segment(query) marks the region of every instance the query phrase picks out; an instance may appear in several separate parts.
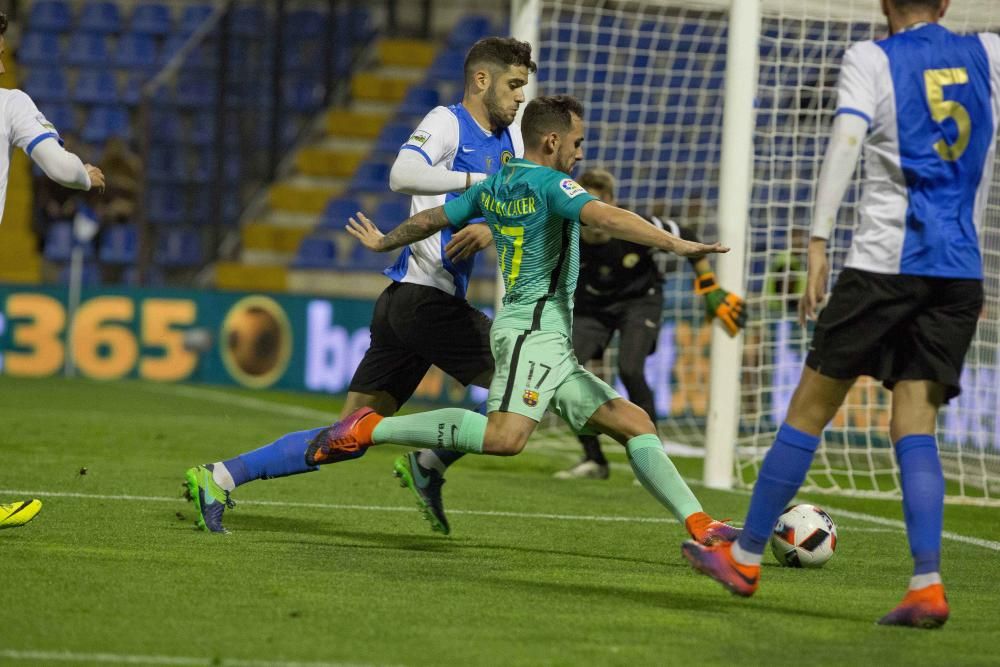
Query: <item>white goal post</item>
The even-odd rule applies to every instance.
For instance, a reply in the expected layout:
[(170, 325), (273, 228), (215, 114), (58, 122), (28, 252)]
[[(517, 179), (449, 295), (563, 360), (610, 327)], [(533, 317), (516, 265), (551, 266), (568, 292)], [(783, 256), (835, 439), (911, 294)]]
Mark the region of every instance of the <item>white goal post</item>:
[[(691, 272), (681, 265), (666, 286), (665, 321), (659, 349), (646, 365), (656, 396), (663, 440), (705, 455), (704, 482), (711, 487), (749, 486), (780, 422), (801, 368), (809, 335), (793, 323), (794, 307), (804, 279), (803, 239), (807, 238), (812, 198), (832, 115), (840, 58), (849, 43), (886, 34), (878, 0), (511, 0), (512, 35), (531, 42), (539, 70), (527, 95), (569, 93), (579, 97), (587, 110), (584, 166), (605, 166), (619, 178), (619, 203), (642, 214), (668, 214), (731, 246), (734, 252), (714, 258), (720, 285), (746, 296), (751, 322), (742, 336), (732, 340), (717, 326), (703, 326), (703, 307), (690, 293)], [(963, 374), (963, 394), (942, 412), (939, 439), (951, 501), (1000, 504), (1000, 335), (995, 316), (1000, 309), (1000, 182), (993, 181), (982, 235), (988, 304)], [(901, 493), (886, 432), (888, 401), (885, 390), (863, 378), (828, 431), (804, 489), (894, 498)], [(1000, 27), (1000, 4), (991, 0), (953, 0), (945, 25), (960, 32), (994, 30)], [(833, 278), (840, 272), (854, 223), (859, 182), (857, 178), (842, 206), (837, 234), (830, 242)], [(567, 432), (546, 424), (539, 437), (572, 443)], [(613, 347), (600, 368), (612, 380), (616, 358)]]

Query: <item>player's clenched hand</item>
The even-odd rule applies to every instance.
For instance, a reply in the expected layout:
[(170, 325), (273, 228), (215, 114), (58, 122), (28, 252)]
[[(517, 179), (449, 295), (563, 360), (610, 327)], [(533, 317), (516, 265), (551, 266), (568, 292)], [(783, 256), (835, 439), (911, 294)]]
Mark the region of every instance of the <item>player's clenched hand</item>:
[(729, 252), (730, 248), (722, 245), (721, 243), (706, 244), (698, 242), (685, 240), (677, 238), (671, 251), (682, 257), (691, 258), (698, 258), (710, 254), (725, 253)]
[(799, 319), (800, 325), (805, 326), (807, 319), (815, 319), (817, 310), (825, 300), (827, 293), (827, 284), (829, 269), (826, 248), (826, 241), (822, 239), (812, 239), (809, 245), (807, 282), (805, 292), (799, 302)]
[(488, 247), (493, 243), (492, 233), (487, 224), (471, 224), (454, 234), (444, 249), (447, 257), (452, 261), (460, 261), (472, 257), (475, 253)]
[(100, 168), (90, 164), (84, 164), (85, 168), (91, 181), (91, 189), (97, 190), (99, 193), (103, 193), (105, 189), (105, 178), (103, 173)]
[(381, 241), (384, 235), (375, 225), (375, 224), (360, 211), (356, 213), (357, 219), (354, 217), (349, 218), (346, 230), (366, 247), (377, 252), (382, 252)]

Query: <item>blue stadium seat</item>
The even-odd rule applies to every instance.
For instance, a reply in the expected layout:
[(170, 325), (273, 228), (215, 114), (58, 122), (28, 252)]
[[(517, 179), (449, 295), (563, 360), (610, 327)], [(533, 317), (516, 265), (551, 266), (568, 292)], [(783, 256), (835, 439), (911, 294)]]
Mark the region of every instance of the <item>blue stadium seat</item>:
[(127, 33), (119, 39), (114, 56), (114, 63), (116, 67), (128, 69), (148, 69), (157, 67), (158, 59), (155, 38), (151, 35), (140, 33)]
[(137, 257), (138, 243), (138, 235), (136, 227), (130, 224), (115, 225), (105, 230), (101, 235), (98, 253), (101, 262), (114, 265), (125, 265), (134, 263)]
[(416, 116), (423, 116), (433, 108), (440, 104), (440, 96), (438, 92), (435, 88), (421, 85), (412, 87), (411, 86), (396, 112), (401, 115)]
[(251, 38), (260, 38), (264, 33), (265, 25), (268, 20), (267, 14), (262, 8), (253, 6), (239, 6), (231, 11), (230, 22), (230, 28), (233, 35), (237, 37)]
[(376, 152), (396, 154), (404, 143), (408, 140), (413, 129), (412, 123), (395, 121), (385, 125), (382, 130), (377, 139), (373, 150)]
[(75, 102), (86, 104), (114, 104), (118, 102), (118, 97), (115, 77), (113, 72), (105, 70), (83, 70), (79, 74), (72, 96)]
[[(139, 105), (142, 88), (145, 83), (149, 81), (153, 73), (153, 68), (147, 69), (135, 69), (129, 72), (121, 93), (119, 98), (121, 102), (129, 106), (134, 106)], [(170, 89), (162, 85), (154, 96), (155, 101), (165, 104), (169, 101), (170, 95)]]
[(72, 104), (64, 103), (46, 103), (44, 104), (39, 104), (40, 110), (46, 117), (49, 122), (61, 133), (77, 133), (77, 124), (76, 115)]
[[(82, 266), (81, 279), (81, 285), (85, 287), (95, 287), (101, 285), (100, 271), (99, 267), (92, 263), (86, 263)], [(58, 280), (59, 283), (65, 285), (69, 284), (70, 278), (70, 266), (66, 265), (61, 268), (59, 273)]]
[[(216, 142), (216, 118), (215, 114), (209, 111), (201, 111), (192, 115), (188, 132), (186, 136), (188, 143), (198, 146), (207, 146)], [(232, 135), (238, 138), (238, 133), (234, 132)]]
[(72, 222), (68, 221), (58, 221), (52, 223), (46, 232), (43, 253), (44, 258), (53, 262), (60, 262), (69, 261), (74, 243), (72, 227)]
[(21, 64), (30, 66), (35, 65), (41, 66), (56, 65), (62, 62), (62, 48), (59, 34), (52, 32), (29, 32), (22, 37), (17, 53), (17, 61)]
[(154, 110), (151, 114), (149, 121), (150, 122), (151, 138), (154, 145), (169, 145), (176, 144), (182, 141), (183, 134), (181, 124), (181, 119), (179, 114), (165, 110)]
[(486, 279), (495, 278), (498, 267), (497, 262), (493, 257), (480, 252), (474, 259), (472, 277)]
[(133, 12), (131, 17), (130, 28), (133, 33), (156, 36), (164, 36), (170, 33), (172, 26), (170, 9), (164, 4), (143, 4), (138, 5)]
[(287, 14), (284, 27), (286, 39), (297, 40), (319, 39), (325, 38), (329, 25), (330, 13), (307, 9), (293, 10)]
[(175, 92), (175, 102), (179, 107), (204, 109), (215, 105), (217, 92), (216, 87), (210, 79), (195, 73), (189, 73), (180, 75)]
[(394, 259), (387, 258), (385, 254), (373, 252), (360, 243), (355, 243), (347, 261), (342, 267), (349, 270), (380, 272), (394, 263)]
[(435, 58), (428, 72), (428, 80), (435, 81), (462, 82), (464, 77), (464, 66), (465, 52), (459, 49), (447, 49), (440, 52)]
[(283, 85), (283, 108), (302, 113), (310, 113), (319, 109), (323, 102), (323, 88), (315, 79), (305, 76), (288, 76)]
[(200, 233), (193, 229), (168, 227), (159, 232), (154, 253), (154, 261), (164, 267), (193, 267), (201, 264), (203, 259)]
[(449, 33), (448, 42), (449, 47), (467, 50), (472, 44), (480, 39), (493, 33), (490, 17), (482, 15), (468, 15), (459, 20)]
[(78, 22), (78, 29), (92, 33), (121, 33), (122, 23), (121, 16), (118, 5), (114, 2), (106, 1), (92, 1), (86, 3), (82, 8)]
[(410, 199), (397, 196), (381, 201), (376, 208), (373, 215), (373, 219), (377, 222), (380, 227), (393, 228), (410, 217)]
[(183, 193), (170, 187), (154, 186), (146, 192), (146, 205), (150, 222), (159, 225), (173, 225), (181, 223), (185, 219), (186, 211)]
[(372, 162), (367, 162), (361, 164), (357, 169), (350, 182), (348, 189), (351, 192), (372, 192), (381, 193), (388, 190), (388, 181), (390, 165), (384, 163)]
[(207, 4), (201, 5), (196, 5), (192, 4), (185, 7), (182, 13), (180, 20), (177, 25), (177, 33), (181, 35), (189, 35), (196, 31), (212, 14), (214, 10), (212, 6)]
[(61, 69), (47, 69), (37, 68), (28, 72), (23, 82), (23, 88), (37, 104), (50, 103), (60, 103), (65, 102), (69, 99), (69, 95), (66, 77)]
[(148, 178), (154, 182), (172, 184), (182, 184), (188, 182), (192, 179), (192, 175), (188, 168), (182, 147), (174, 145), (154, 146), (149, 152), (147, 162), (145, 166)]
[(65, 32), (70, 29), (72, 21), (72, 14), (69, 4), (61, 0), (39, 0), (32, 5), (28, 15), (27, 25), (33, 30), (43, 30), (57, 32)]
[[(153, 264), (146, 268), (146, 273), (143, 277), (142, 285), (149, 287), (160, 287), (165, 286), (166, 282), (163, 270)], [(139, 274), (139, 268), (133, 265), (126, 268), (122, 279), (123, 283), (127, 286), (135, 287), (140, 285)]]
[(336, 243), (328, 237), (315, 235), (304, 237), (300, 243), (292, 264), (292, 268), (305, 269), (330, 269), (334, 267), (337, 255)]
[(346, 225), (348, 218), (354, 216), (356, 212), (364, 210), (362, 203), (357, 199), (346, 197), (339, 197), (330, 200), (326, 206), (319, 222), (320, 227), (334, 229), (343, 229)]
[(122, 106), (108, 106), (100, 105), (92, 108), (82, 129), (81, 138), (85, 141), (92, 143), (102, 144), (112, 137), (117, 137), (127, 140), (131, 138), (131, 121), (128, 109)]
[(109, 50), (106, 34), (90, 33), (80, 31), (72, 35), (66, 54), (66, 62), (71, 65), (82, 66), (103, 66), (107, 64), (109, 57)]

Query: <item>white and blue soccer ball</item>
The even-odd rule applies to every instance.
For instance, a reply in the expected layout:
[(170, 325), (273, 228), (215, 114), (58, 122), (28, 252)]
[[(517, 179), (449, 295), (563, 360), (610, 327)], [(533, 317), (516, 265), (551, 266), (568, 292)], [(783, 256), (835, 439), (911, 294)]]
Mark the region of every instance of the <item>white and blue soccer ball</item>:
[(837, 544), (837, 529), (831, 517), (819, 507), (809, 504), (799, 504), (787, 508), (779, 518), (773, 530), (770, 542), (773, 553), (779, 563), (785, 566), (815, 568), (821, 567), (832, 558)]

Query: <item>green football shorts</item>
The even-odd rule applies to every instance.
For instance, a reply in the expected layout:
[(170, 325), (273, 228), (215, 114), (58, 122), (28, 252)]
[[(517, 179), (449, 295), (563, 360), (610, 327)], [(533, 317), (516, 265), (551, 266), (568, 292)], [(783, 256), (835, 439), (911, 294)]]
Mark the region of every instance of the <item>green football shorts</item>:
[(559, 333), (544, 331), (528, 331), (505, 328), (491, 331), (491, 345), (496, 367), (487, 402), (487, 411), (513, 412), (540, 422), (547, 408), (559, 415), (577, 434), (593, 434), (592, 430), (586, 428), (586, 423), (600, 406), (620, 396), (612, 387), (581, 366), (574, 355), (569, 338)]

